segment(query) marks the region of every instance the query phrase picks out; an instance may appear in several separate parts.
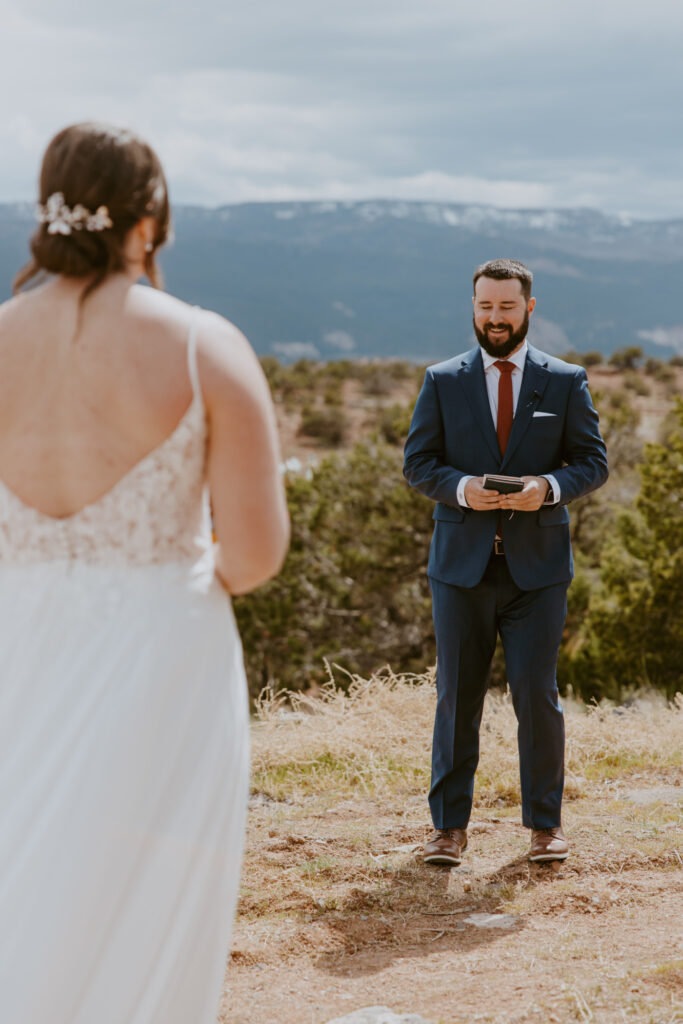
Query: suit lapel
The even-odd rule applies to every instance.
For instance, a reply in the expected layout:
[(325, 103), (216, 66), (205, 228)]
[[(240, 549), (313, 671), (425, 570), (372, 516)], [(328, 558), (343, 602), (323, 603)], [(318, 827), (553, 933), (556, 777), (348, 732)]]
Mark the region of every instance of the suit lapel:
[(550, 374), (547, 368), (547, 359), (529, 344), (526, 358), (518, 401), (510, 435), (501, 467), (503, 471), (519, 444), (532, 419), (534, 410), (543, 394), (547, 385)]
[(501, 458), (496, 432), (493, 422), (489, 403), (482, 358), (480, 350), (476, 349), (466, 354), (462, 362), (459, 376), (463, 390), (472, 410), (475, 422), (480, 426), (487, 444), (497, 461)]

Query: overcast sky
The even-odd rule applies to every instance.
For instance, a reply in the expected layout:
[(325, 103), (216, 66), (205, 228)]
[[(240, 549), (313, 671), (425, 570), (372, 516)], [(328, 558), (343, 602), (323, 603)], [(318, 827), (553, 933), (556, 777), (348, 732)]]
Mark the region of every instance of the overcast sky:
[(479, 202), (508, 207), (587, 206), (644, 217), (683, 216), (683, 59), (683, 4), (678, 0), (573, 0), (572, 4), (541, 0), (346, 0), (331, 5), (318, 0), (123, 0), (105, 5), (97, 0), (0, 0), (0, 82), (2, 138), (0, 201), (33, 199), (40, 157), (47, 140), (62, 126), (83, 119), (105, 120), (135, 128), (154, 145), (166, 168), (174, 201), (207, 205), (253, 200), (388, 197)]

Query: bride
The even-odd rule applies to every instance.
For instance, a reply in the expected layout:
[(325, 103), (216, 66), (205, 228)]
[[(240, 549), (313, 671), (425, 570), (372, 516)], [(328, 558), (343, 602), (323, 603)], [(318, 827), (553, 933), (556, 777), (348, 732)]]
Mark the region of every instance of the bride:
[(234, 325), (137, 282), (142, 275), (159, 285), (155, 254), (169, 234), (169, 207), (163, 171), (151, 147), (130, 132), (88, 122), (66, 128), (49, 143), (42, 165), (37, 229), (31, 240), (32, 261), (17, 276), (14, 297), (0, 307), (0, 839), (0, 988), (3, 1019), (16, 1024), (213, 1024), (217, 1014), (239, 882), (248, 776), (248, 711), (242, 655), (229, 597), (255, 588), (277, 572), (287, 550), (288, 526), (274, 416), (266, 381), (250, 346)]

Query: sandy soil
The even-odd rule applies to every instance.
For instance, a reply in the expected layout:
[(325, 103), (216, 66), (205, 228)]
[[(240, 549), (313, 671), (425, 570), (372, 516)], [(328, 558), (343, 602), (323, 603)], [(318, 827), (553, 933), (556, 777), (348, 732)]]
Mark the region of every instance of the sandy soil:
[[(683, 876), (673, 862), (660, 863), (639, 852), (635, 833), (632, 855), (610, 854), (609, 830), (597, 805), (592, 825), (569, 812), (566, 817), (573, 845), (571, 858), (561, 867), (530, 865), (526, 859), (527, 833), (512, 819), (479, 818), (471, 827), (471, 842), (460, 869), (428, 868), (411, 852), (387, 852), (423, 838), (425, 827), (408, 822), (426, 817), (417, 806), (397, 822), (368, 803), (350, 802), (342, 809), (311, 819), (300, 816), (293, 839), (279, 809), (254, 809), (249, 840), (249, 857), (274, 861), (279, 872), (301, 875), (303, 865), (352, 846), (359, 820), (374, 833), (363, 859), (377, 858), (369, 870), (355, 869), (355, 883), (341, 867), (328, 869), (345, 877), (347, 891), (331, 910), (319, 906), (319, 899), (292, 894), (289, 905), (262, 923), (246, 917), (239, 921), (227, 981), (223, 1021), (239, 1024), (278, 1020), (279, 1024), (319, 1024), (363, 1006), (384, 1004), (398, 1012), (416, 1012), (435, 1022), (597, 1021), (671, 1022), (683, 1020)], [(466, 922), (472, 912), (512, 915), (512, 928), (482, 928)]]
[[(630, 764), (627, 742), (617, 751), (614, 729), (639, 728), (636, 720), (625, 725), (604, 720), (603, 753), (598, 755), (598, 733), (585, 738), (584, 777), (572, 775), (565, 807), (565, 828), (571, 841), (571, 856), (564, 864), (532, 865), (527, 861), (528, 833), (519, 825), (520, 810), (514, 794), (495, 800), (495, 783), (486, 783), (477, 797), (469, 845), (459, 869), (424, 866), (418, 852), (428, 832), (426, 804), (420, 778), (393, 795), (336, 788), (332, 775), (308, 792), (278, 783), (279, 800), (262, 791), (253, 795), (240, 909), (221, 1018), (222, 1024), (321, 1024), (358, 1008), (383, 1004), (398, 1012), (416, 1012), (435, 1024), (592, 1021), (596, 1024), (674, 1024), (683, 1020), (683, 790), (674, 730), (659, 744), (669, 753), (647, 766), (646, 744)], [(499, 732), (501, 772), (508, 773), (515, 757), (511, 714), (503, 705), (491, 720)], [(502, 915), (483, 928), (469, 920), (472, 914)], [(585, 728), (578, 716), (569, 718), (569, 742)], [(424, 732), (428, 709), (414, 716), (415, 733)], [(497, 753), (491, 751), (482, 772), (490, 772)], [(612, 746), (614, 764), (602, 757)], [(304, 729), (293, 720), (286, 729)]]

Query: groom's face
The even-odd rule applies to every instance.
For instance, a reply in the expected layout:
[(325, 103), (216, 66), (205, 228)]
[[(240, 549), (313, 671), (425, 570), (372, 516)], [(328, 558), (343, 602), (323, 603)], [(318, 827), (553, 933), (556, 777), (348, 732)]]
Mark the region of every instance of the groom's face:
[(500, 280), (485, 277), (481, 277), (477, 280), (473, 302), (474, 306), (473, 325), (478, 342), (487, 353), (498, 358), (506, 358), (522, 345), (528, 331), (529, 319), (535, 305), (535, 298), (526, 300), (522, 291), (521, 283), (517, 278)]

